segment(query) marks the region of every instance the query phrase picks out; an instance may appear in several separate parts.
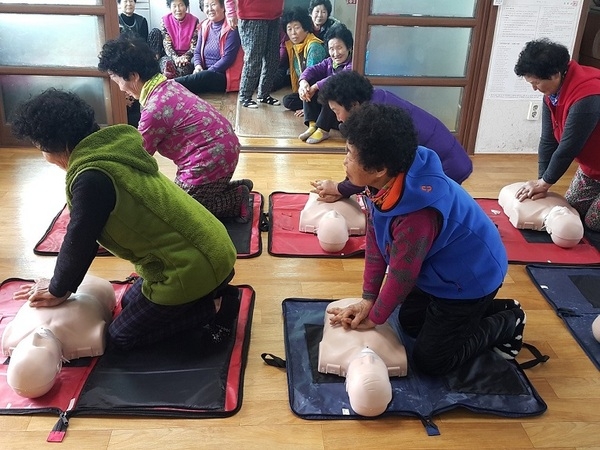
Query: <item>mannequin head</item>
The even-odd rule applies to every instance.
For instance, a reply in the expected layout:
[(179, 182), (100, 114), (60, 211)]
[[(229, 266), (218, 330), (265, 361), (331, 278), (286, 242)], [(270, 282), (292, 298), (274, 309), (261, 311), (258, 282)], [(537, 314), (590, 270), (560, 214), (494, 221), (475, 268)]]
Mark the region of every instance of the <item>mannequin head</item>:
[(582, 238), (584, 233), (583, 226), (580, 217), (564, 206), (555, 206), (550, 211), (544, 220), (545, 229), (550, 235), (554, 243), (559, 246), (565, 248), (571, 248), (578, 244)]
[(349, 238), (347, 225), (344, 217), (335, 210), (331, 210), (324, 215), (321, 220), (317, 232), (317, 236), (322, 249), (327, 252), (338, 252), (342, 250)]
[(20, 342), (13, 350), (7, 370), (7, 383), (18, 395), (29, 398), (39, 397), (47, 393), (53, 386), (56, 378), (62, 367), (62, 344), (48, 328), (39, 327)]
[(592, 324), (592, 332), (595, 339), (600, 343), (600, 315), (595, 318)]
[(377, 354), (367, 347), (366, 347), (349, 363), (346, 376), (346, 388), (352, 409), (359, 415), (370, 417), (377, 416), (384, 412), (392, 398), (392, 390), (387, 367), (385, 363)]

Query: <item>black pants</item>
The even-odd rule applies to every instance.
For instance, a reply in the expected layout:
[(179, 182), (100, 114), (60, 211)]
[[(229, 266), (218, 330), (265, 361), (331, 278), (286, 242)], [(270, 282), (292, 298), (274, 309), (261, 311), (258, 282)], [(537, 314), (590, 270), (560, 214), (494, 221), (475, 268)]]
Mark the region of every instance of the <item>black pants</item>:
[(225, 92), (227, 83), (225, 74), (219, 72), (208, 70), (204, 70), (199, 72), (184, 76), (175, 78), (175, 80), (184, 86), (190, 91), (196, 95), (208, 92)]
[(420, 371), (433, 375), (446, 374), (487, 349), (510, 340), (514, 334), (516, 323), (516, 315), (510, 310), (506, 309), (505, 302), (494, 300), (497, 290), (480, 299), (461, 300), (436, 298), (419, 290), (414, 290), (400, 307), (399, 314), (400, 324), (405, 332), (416, 339), (413, 354), (414, 363)]
[(312, 97), (310, 102), (303, 101), (303, 108), (305, 121), (305, 125), (308, 125), (310, 121), (316, 122), (316, 126), (327, 132), (333, 128), (338, 129), (338, 122), (335, 113), (330, 109), (328, 105), (323, 105), (318, 102), (318, 90)]

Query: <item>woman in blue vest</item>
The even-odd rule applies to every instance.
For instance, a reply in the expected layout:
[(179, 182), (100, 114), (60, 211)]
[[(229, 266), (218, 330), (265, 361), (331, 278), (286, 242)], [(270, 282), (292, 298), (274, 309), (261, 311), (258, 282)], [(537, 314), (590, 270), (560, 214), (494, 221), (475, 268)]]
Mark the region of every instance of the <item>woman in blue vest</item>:
[(436, 153), (417, 144), (415, 129), (408, 113), (397, 107), (367, 103), (356, 108), (347, 119), (347, 153), (344, 162), (348, 179), (355, 185), (367, 187), (366, 201), (369, 212), (362, 300), (345, 308), (332, 308), (328, 313), (335, 314), (330, 323), (348, 328), (371, 328), (388, 320), (399, 305), (398, 319), (405, 332), (415, 338), (412, 358), (418, 370), (430, 374), (444, 374), (467, 362), (480, 353), (493, 350), (506, 359), (514, 359), (521, 348), (526, 315), (517, 302), (494, 300), (506, 274), (508, 265), (505, 250), (496, 227), (467, 192), (444, 174), (439, 158)]

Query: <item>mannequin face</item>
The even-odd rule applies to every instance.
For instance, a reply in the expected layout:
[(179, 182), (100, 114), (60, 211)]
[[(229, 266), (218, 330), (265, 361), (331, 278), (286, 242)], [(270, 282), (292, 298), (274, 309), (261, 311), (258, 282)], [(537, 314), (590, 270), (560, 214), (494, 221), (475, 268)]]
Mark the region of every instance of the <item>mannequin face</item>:
[(365, 416), (376, 416), (382, 414), (391, 400), (392, 396), (391, 384), (389, 380), (388, 370), (384, 361), (374, 352), (368, 348), (364, 348), (356, 358), (352, 360), (348, 367), (346, 379), (346, 387), (352, 408), (356, 413)]
[(343, 216), (333, 209), (323, 216), (319, 224), (317, 235), (320, 245), (325, 252), (338, 252), (342, 250), (349, 238), (347, 224)]
[(128, 16), (132, 16), (135, 11), (136, 4), (135, 0), (121, 0), (120, 7), (121, 13), (122, 13)]
[(574, 213), (565, 206), (555, 206), (550, 211), (546, 217), (544, 223), (546, 230), (550, 235), (554, 243), (561, 247), (568, 248), (573, 247), (579, 243), (584, 233), (583, 226), (578, 215)]
[(46, 394), (53, 386), (56, 378), (62, 367), (62, 346), (50, 330), (40, 327), (25, 338), (16, 346), (11, 355), (9, 366), (7, 370), (7, 384), (19, 395), (29, 398), (35, 398)]
[(550, 95), (555, 94), (558, 90), (560, 86), (561, 82), (561, 77), (560, 73), (556, 73), (549, 78), (551, 79), (543, 79), (533, 76), (529, 75), (525, 75), (524, 78), (527, 82), (531, 84), (534, 91), (538, 91), (545, 95)]
[(299, 21), (293, 21), (288, 23), (286, 27), (286, 32), (290, 40), (294, 44), (298, 44), (303, 43), (309, 33), (306, 30), (305, 31)]

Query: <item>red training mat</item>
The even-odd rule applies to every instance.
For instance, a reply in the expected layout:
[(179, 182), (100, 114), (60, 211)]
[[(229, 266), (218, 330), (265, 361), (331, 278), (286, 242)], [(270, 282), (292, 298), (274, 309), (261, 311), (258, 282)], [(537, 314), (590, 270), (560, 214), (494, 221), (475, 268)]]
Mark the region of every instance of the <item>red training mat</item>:
[(365, 236), (351, 236), (342, 251), (333, 253), (325, 252), (321, 247), (316, 235), (299, 231), (300, 213), (308, 200), (309, 194), (301, 193), (273, 192), (269, 197), (269, 218), (270, 222), (268, 238), (268, 253), (274, 256), (299, 257), (318, 257), (343, 258), (364, 255), (365, 247)]
[[(477, 202), (498, 228), (507, 253), (509, 263), (527, 264), (531, 263), (546, 264), (558, 264), (581, 265), (600, 264), (600, 252), (584, 237), (580, 243), (572, 248), (562, 248), (551, 242), (527, 242), (521, 231), (512, 225), (496, 199), (484, 199), (478, 198)], [(545, 233), (545, 231), (539, 231), (538, 233)]]

